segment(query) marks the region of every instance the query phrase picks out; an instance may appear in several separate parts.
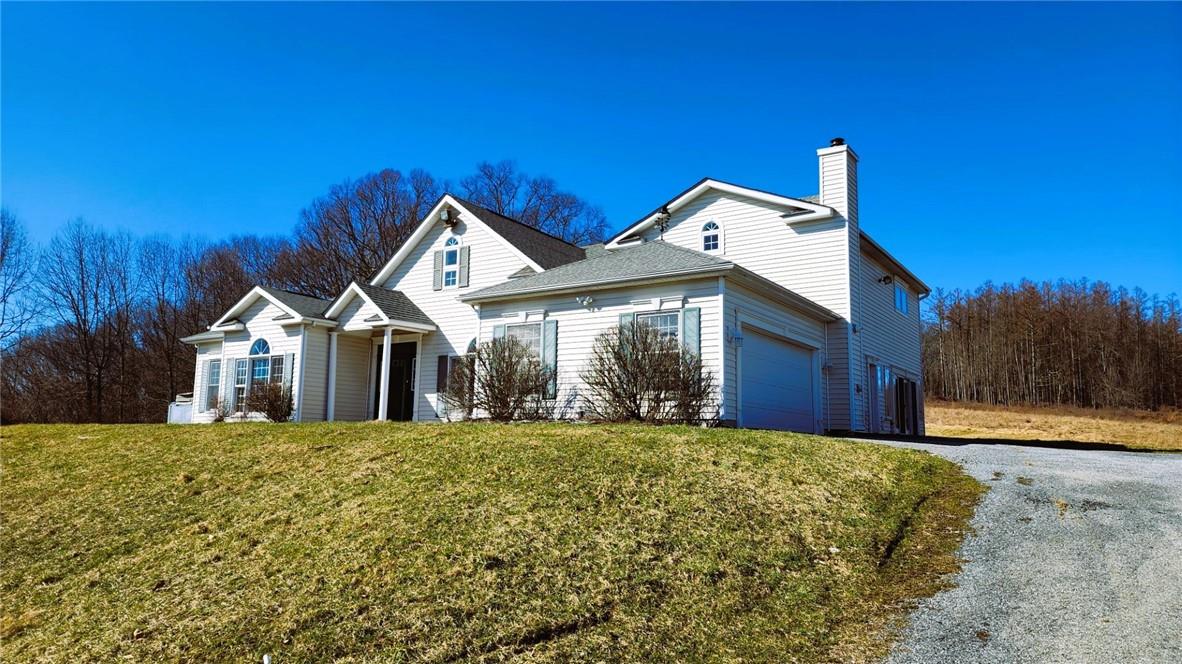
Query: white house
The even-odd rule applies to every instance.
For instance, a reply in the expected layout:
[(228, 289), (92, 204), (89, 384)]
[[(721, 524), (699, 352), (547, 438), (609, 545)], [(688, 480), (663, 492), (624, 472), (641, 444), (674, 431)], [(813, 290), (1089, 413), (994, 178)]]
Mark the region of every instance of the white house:
[(559, 417), (579, 417), (582, 407), (581, 372), (597, 335), (626, 320), (645, 320), (698, 352), (717, 377), (720, 420), (726, 425), (806, 431), (858, 431), (919, 433), (923, 432), (919, 305), (930, 289), (862, 230), (858, 217), (857, 154), (839, 138), (819, 151), (819, 194), (791, 197), (704, 178), (602, 244), (580, 248), (452, 195), (443, 195), (407, 241), (369, 283), (354, 282), (332, 302), (256, 286), (207, 330), (184, 339), (198, 348), (192, 421), (212, 421), (218, 402), (240, 411), (252, 384), (281, 381), (293, 389), (296, 420), (438, 420), (448, 415), (439, 395), (450, 363), (480, 342), (501, 335), (515, 336), (534, 348), (558, 376)]

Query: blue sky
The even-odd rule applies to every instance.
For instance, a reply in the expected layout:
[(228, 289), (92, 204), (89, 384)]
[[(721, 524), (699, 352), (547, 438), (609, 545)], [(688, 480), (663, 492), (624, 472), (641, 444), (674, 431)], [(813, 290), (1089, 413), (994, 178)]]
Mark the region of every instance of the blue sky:
[(481, 160), (515, 159), (526, 172), (550, 174), (563, 186), (602, 206), (614, 228), (622, 227), (705, 175), (795, 196), (816, 192), (816, 149), (843, 135), (860, 155), (862, 226), (934, 287), (974, 287), (984, 281), (1088, 277), (1163, 293), (1182, 291), (1182, 4), (823, 4), (680, 5), (128, 4), (4, 4), (2, 9), (1, 159), (2, 199), (41, 241), (74, 216), (132, 233), (192, 233), (215, 239), (241, 232), (289, 233), (301, 208), (335, 182), (386, 167), (422, 168), (455, 181)]

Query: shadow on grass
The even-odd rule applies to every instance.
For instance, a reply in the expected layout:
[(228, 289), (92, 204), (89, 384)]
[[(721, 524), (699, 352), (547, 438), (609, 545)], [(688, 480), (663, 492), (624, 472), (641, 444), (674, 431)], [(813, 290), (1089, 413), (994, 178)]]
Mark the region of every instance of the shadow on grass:
[(1154, 454), (1177, 454), (1179, 451), (1128, 447), (1124, 444), (1065, 440), (1058, 440), (954, 437), (942, 436), (921, 436), (856, 432), (832, 432), (837, 437), (908, 442), (953, 446), (978, 445), (999, 445), (1085, 451), (1115, 451)]

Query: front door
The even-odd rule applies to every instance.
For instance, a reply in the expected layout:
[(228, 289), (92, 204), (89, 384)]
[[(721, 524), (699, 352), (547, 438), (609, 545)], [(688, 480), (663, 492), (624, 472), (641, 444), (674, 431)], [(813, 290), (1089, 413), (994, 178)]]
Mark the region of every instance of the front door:
[(895, 387), (895, 391), (898, 433), (909, 435), (915, 435), (918, 430), (917, 394), (915, 382), (903, 377), (897, 377)]
[[(413, 419), (414, 395), (414, 383), (417, 347), (415, 341), (391, 344), (389, 384), (389, 395), (387, 407), (387, 419), (394, 421), (408, 421)], [(380, 344), (377, 348), (375, 365), (377, 378), (374, 382), (374, 392), (372, 396), (373, 411), (377, 420), (380, 406), (380, 382), (383, 348)]]

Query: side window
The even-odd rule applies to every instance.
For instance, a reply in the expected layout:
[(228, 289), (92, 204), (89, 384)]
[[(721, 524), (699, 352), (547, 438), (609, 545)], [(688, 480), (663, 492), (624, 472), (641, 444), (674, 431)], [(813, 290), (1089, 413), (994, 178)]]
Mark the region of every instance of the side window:
[(221, 360), (211, 360), (208, 362), (205, 410), (217, 409), (218, 405), (221, 373)]
[(453, 287), (457, 286), (459, 279), (460, 248), (458, 238), (452, 237), (446, 241), (444, 253), (443, 278), (443, 287)]
[(237, 359), (235, 365), (235, 372), (234, 405), (239, 412), (245, 412), (247, 407), (245, 403), (248, 377), (248, 361), (245, 359)]
[(721, 230), (718, 224), (713, 221), (709, 221), (702, 228), (702, 250), (708, 252), (719, 251), (721, 247)]
[(677, 340), (680, 335), (680, 320), (678, 312), (669, 312), (665, 313), (659, 313), (641, 314), (637, 316), (638, 321), (656, 328), (662, 337), (671, 338)]
[(897, 282), (894, 285), (894, 302), (896, 310), (900, 313), (905, 315), (909, 313), (909, 303), (907, 289)]
[(541, 360), (541, 323), (526, 323), (524, 324), (514, 324), (506, 326), (506, 335), (516, 338), (520, 342), (535, 353)]

